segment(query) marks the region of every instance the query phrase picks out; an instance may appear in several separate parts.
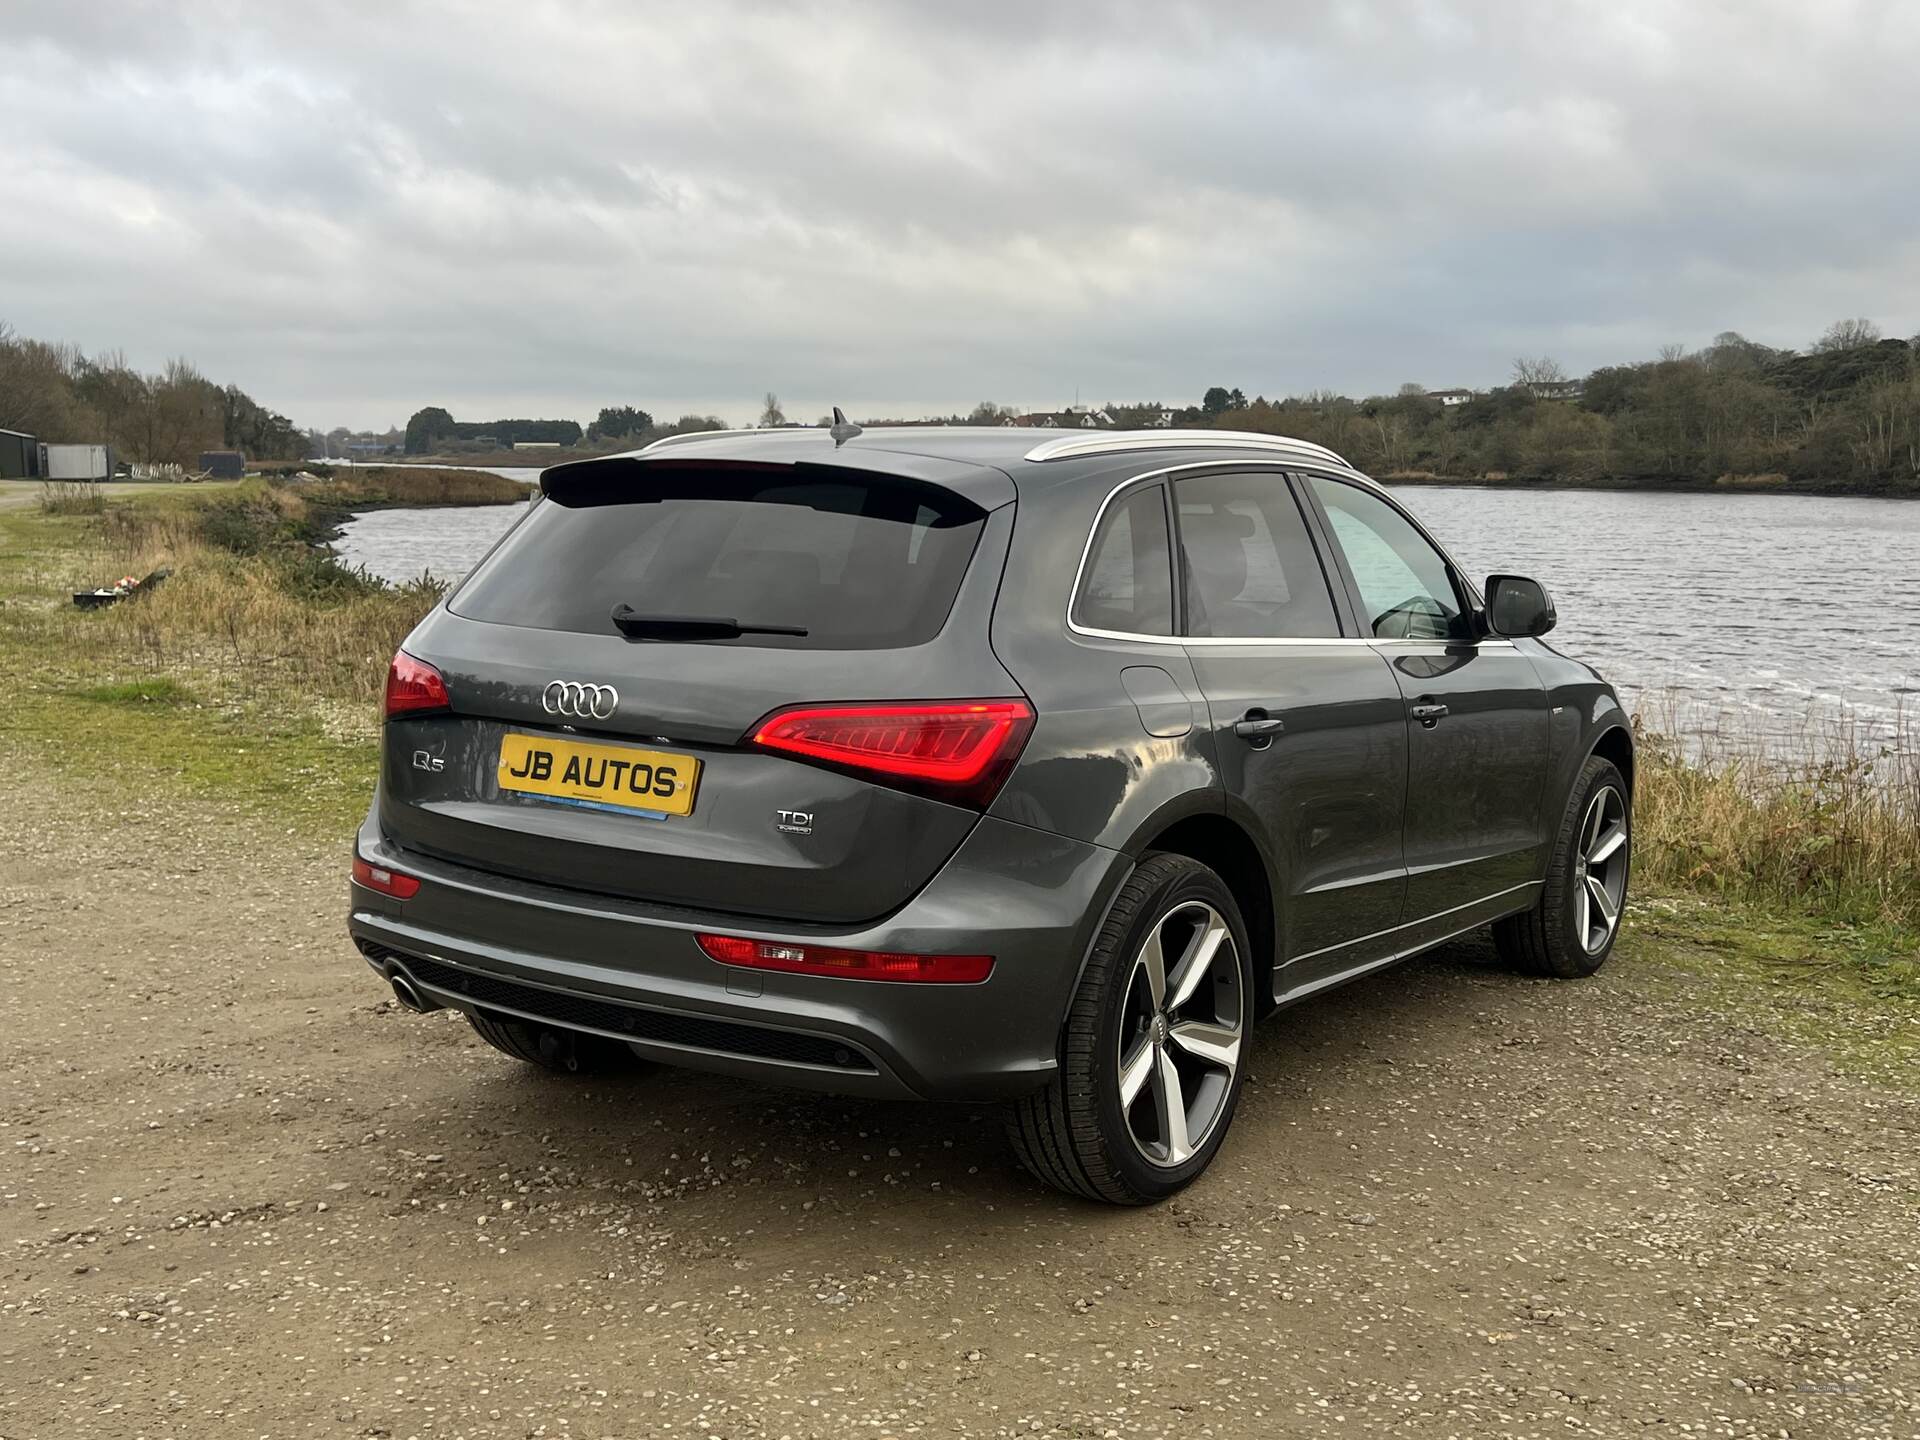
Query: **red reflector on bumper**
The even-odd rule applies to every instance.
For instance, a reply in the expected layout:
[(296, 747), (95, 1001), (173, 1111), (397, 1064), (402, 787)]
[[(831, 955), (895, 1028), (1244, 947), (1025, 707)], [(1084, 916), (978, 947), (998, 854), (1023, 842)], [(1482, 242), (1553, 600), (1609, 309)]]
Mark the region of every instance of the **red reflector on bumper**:
[(720, 963), (751, 968), (869, 980), (944, 983), (976, 983), (989, 977), (995, 957), (983, 955), (932, 955), (857, 950), (798, 942), (757, 940), (701, 932), (696, 938), (704, 953)]
[(375, 865), (356, 855), (352, 863), (352, 879), (354, 883), (377, 892), (404, 899), (413, 897), (420, 890), (421, 882), (418, 878)]

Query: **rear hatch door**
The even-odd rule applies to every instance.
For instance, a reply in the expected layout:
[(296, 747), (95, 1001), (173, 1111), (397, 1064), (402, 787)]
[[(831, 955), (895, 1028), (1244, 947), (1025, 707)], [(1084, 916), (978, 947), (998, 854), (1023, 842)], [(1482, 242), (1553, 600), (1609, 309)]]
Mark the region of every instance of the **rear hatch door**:
[[(549, 471), (544, 498), (404, 646), (443, 674), (451, 705), (444, 711), (387, 721), (379, 814), (384, 832), (402, 846), (496, 872), (668, 905), (833, 925), (873, 919), (902, 905), (937, 871), (978, 821), (978, 806), (753, 746), (755, 728), (772, 713), (802, 703), (935, 701), (1019, 696), (988, 644), (990, 615), (1012, 525), (1011, 484), (1000, 473), (902, 455), (842, 456), (831, 463), (754, 464), (614, 458)], [(673, 617), (738, 620), (748, 631), (662, 638), (649, 625)], [(756, 634), (758, 625), (805, 634)]]

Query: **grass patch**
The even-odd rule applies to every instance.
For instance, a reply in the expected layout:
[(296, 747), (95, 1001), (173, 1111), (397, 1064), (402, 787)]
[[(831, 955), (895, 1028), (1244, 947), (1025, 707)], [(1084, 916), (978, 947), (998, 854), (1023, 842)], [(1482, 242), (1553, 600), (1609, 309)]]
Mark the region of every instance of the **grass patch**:
[(178, 705), (195, 703), (195, 697), (187, 687), (170, 677), (160, 676), (117, 683), (90, 686), (76, 692), (78, 698), (100, 704), (135, 705), (168, 704)]
[(182, 793), (230, 805), (241, 812), (279, 824), (344, 837), (358, 824), (371, 797), (377, 766), (377, 744), (370, 722), (363, 734), (339, 733), (322, 711), (295, 704), (284, 709), (249, 703), (215, 705), (100, 703), (81, 694), (37, 687), (23, 695), (0, 718), (0, 733), (24, 741), (79, 783), (102, 785), (125, 794)]
[[(99, 653), (147, 676), (210, 677), (206, 694), (238, 703), (274, 698), (373, 704), (379, 695), (387, 662), (400, 642), (444, 592), (444, 584), (429, 579), (397, 587), (337, 563), (322, 543), (346, 511), (318, 503), (315, 495), (335, 482), (277, 484), (251, 480), (216, 494), (161, 493), (113, 504), (88, 527), (44, 516), (36, 527), (7, 516), (17, 547), (0, 548), (0, 567), (11, 551), (26, 569), (44, 555), (51, 566), (12, 581), (0, 568), (0, 605), (10, 588), (34, 592), (46, 609), (33, 617), (34, 643), (55, 652)], [(377, 498), (410, 505), (522, 499), (526, 488), (498, 477), (387, 471), (401, 478), (392, 490), (381, 491), (372, 471), (356, 476), (352, 492), (330, 491), (361, 509)], [(164, 565), (175, 572), (165, 585), (135, 600), (85, 614), (50, 603), (43, 591), (86, 588), (99, 574), (143, 574)]]
[[(7, 680), (8, 705), (0, 708), (0, 733), (26, 742), (78, 777), (211, 797), (280, 821), (347, 834), (365, 811), (377, 767), (378, 703), (390, 655), (444, 591), (433, 581), (395, 587), (339, 565), (315, 542), (351, 507), (520, 501), (527, 488), (499, 477), (430, 472), (360, 470), (350, 482), (246, 483), (220, 489), (184, 487), (110, 498), (102, 513), (11, 511), (0, 515), (0, 674)], [(108, 576), (145, 573), (164, 564), (175, 571), (165, 586), (100, 611), (79, 611), (69, 597)]]
[(1637, 781), (1635, 867), (1640, 879), (1814, 915), (1832, 922), (1920, 933), (1920, 727), (1903, 718), (1891, 739), (1870, 743), (1846, 728), (1806, 734), (1797, 749), (1760, 749), (1749, 740), (1693, 736), (1688, 750), (1665, 738), (1641, 735)]
[(1729, 1030), (1757, 1029), (1789, 1038), (1825, 1052), (1839, 1069), (1909, 1088), (1920, 1088), (1920, 936), (1884, 927), (1837, 925), (1814, 916), (1689, 893), (1653, 893), (1633, 902), (1614, 964), (1649, 965), (1684, 982), (1687, 998), (1723, 1015)]
[(328, 479), (300, 484), (296, 490), (311, 503), (326, 507), (356, 510), (376, 508), (519, 503), (529, 497), (532, 488), (520, 481), (479, 471), (444, 468), (410, 467), (357, 467), (335, 472)]
[(1889, 926), (1834, 924), (1817, 916), (1788, 914), (1771, 908), (1704, 900), (1698, 896), (1655, 893), (1636, 922), (1646, 934), (1683, 938), (1700, 950), (1741, 957), (1770, 988), (1786, 992), (1840, 981), (1866, 995), (1920, 1005), (1920, 936)]
[(162, 497), (142, 497), (133, 504), (112, 506), (103, 513), (106, 542), (118, 554), (137, 554), (201, 545), (240, 556), (289, 555), (328, 542), (351, 513), (384, 508), (414, 508), (522, 503), (531, 495), (530, 487), (515, 480), (477, 472), (432, 469), (364, 468), (329, 479), (303, 482), (248, 480), (218, 495), (175, 494)]
[(42, 484), (39, 499), (40, 509), (47, 514), (97, 514), (103, 512), (107, 503), (101, 485), (92, 481), (50, 481)]

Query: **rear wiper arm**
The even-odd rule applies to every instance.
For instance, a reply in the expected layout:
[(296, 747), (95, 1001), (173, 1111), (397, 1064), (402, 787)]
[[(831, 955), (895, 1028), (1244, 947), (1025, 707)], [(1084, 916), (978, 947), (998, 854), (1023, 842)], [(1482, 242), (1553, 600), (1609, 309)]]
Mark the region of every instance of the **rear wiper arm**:
[(805, 627), (756, 624), (725, 617), (643, 614), (635, 611), (624, 602), (612, 607), (611, 620), (626, 637), (663, 640), (686, 639), (732, 638), (752, 634), (804, 637), (809, 633)]

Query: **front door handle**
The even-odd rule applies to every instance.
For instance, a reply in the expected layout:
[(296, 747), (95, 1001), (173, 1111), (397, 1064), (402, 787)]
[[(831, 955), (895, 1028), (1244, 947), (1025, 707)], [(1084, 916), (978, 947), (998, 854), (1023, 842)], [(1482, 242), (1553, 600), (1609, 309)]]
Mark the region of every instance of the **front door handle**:
[(1257, 748), (1263, 748), (1271, 743), (1273, 737), (1284, 731), (1285, 723), (1281, 718), (1267, 716), (1263, 711), (1250, 711), (1246, 717), (1235, 723), (1233, 728), (1236, 735), (1248, 741)]
[(1410, 711), (1412, 717), (1428, 728), (1432, 728), (1438, 721), (1449, 713), (1446, 704), (1434, 702), (1414, 703)]

